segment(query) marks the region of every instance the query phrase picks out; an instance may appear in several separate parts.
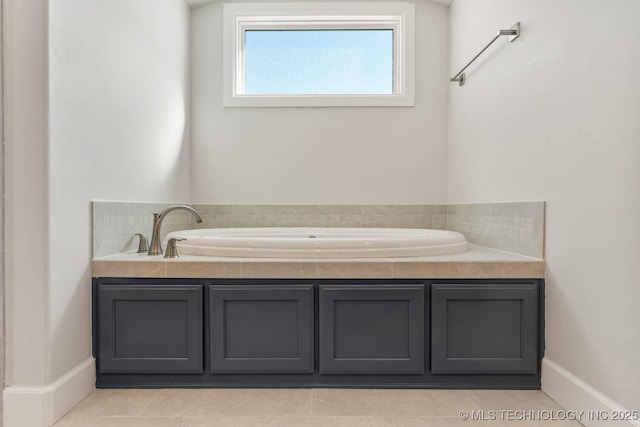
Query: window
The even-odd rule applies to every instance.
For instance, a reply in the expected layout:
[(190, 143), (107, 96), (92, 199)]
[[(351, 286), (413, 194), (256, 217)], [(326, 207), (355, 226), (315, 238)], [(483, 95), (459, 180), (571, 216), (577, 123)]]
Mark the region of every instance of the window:
[(244, 93), (248, 95), (257, 95), (382, 94), (393, 94), (393, 30), (249, 30), (245, 32), (244, 67)]
[(414, 83), (414, 28), (413, 5), (408, 3), (225, 3), (224, 8), (224, 105), (231, 107), (342, 106), (412, 106), (414, 101), (413, 89)]

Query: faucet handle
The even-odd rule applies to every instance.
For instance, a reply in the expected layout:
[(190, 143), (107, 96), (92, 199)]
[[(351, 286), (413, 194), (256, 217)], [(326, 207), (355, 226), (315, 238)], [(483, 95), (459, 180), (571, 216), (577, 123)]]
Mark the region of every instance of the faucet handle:
[(148, 244), (146, 235), (141, 233), (136, 233), (133, 237), (138, 236), (139, 238), (139, 246), (137, 252), (138, 253), (144, 253), (148, 251)]
[(167, 243), (166, 252), (164, 256), (164, 258), (178, 258), (179, 256), (176, 245), (177, 240), (178, 241), (182, 241), (187, 240), (184, 238), (170, 238)]

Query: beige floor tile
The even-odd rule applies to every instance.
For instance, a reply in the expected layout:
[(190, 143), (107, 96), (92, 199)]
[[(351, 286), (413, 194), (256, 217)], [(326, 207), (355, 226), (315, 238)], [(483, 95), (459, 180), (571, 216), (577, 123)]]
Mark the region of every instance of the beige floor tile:
[(239, 416), (233, 417), (229, 416), (215, 417), (190, 417), (188, 416), (184, 418), (182, 427), (369, 427), (369, 417), (311, 417), (307, 416), (303, 417), (292, 416), (286, 417), (249, 417)]
[(365, 416), (341, 416), (337, 418), (338, 422), (337, 427), (371, 427), (371, 417)]
[(574, 421), (540, 422), (524, 421), (504, 421), (499, 419), (493, 420), (463, 420), (458, 417), (432, 417), (392, 416), (390, 417), (371, 417), (371, 422), (370, 427), (581, 427), (581, 424)]
[(143, 415), (154, 416), (189, 416), (204, 417), (227, 416), (291, 416), (310, 415), (311, 401), (311, 390), (307, 389), (207, 389), (203, 390), (172, 390), (158, 395), (146, 409)]
[[(528, 422), (527, 425), (521, 426), (519, 427), (581, 427), (584, 425), (579, 422), (574, 420), (566, 420), (562, 421), (544, 421)], [(518, 426), (513, 426), (516, 427)]]
[(148, 405), (152, 402), (153, 398), (161, 393), (161, 390), (153, 390), (121, 389), (107, 390), (101, 389), (93, 392), (73, 409), (65, 418), (92, 418), (104, 416), (118, 416), (122, 417), (126, 416), (133, 417), (141, 415)]
[[(541, 391), (451, 390), (410, 390), (302, 389), (166, 389), (162, 390), (97, 390), (83, 401), (58, 423), (56, 427), (431, 427), (581, 427), (576, 421), (512, 421), (504, 419), (500, 411), (509, 410), (537, 411), (541, 410), (556, 411), (561, 408)], [(466, 421), (459, 418), (460, 410), (472, 411), (493, 410), (497, 415), (496, 421)]]
[[(496, 420), (494, 421), (486, 421), (482, 427), (582, 427), (582, 424), (576, 421), (508, 421)], [(472, 427), (471, 425), (468, 427)]]
[(144, 416), (174, 416), (179, 417), (189, 414), (190, 408), (196, 405), (196, 402), (202, 399), (205, 392), (215, 390), (185, 389), (167, 389), (155, 396), (142, 414)]
[(469, 390), (468, 392), (472, 399), (477, 403), (480, 408), (485, 409), (520, 410), (540, 410), (544, 409), (555, 410), (561, 409), (561, 407), (544, 393), (538, 390)]
[(263, 427), (265, 417), (230, 417), (226, 416), (208, 417), (192, 417), (188, 416), (183, 418), (183, 422), (182, 427)]
[(94, 418), (76, 418), (64, 419), (54, 425), (54, 427), (182, 427), (182, 418), (164, 417), (96, 417)]
[(458, 417), (442, 417), (408, 416), (388, 416), (386, 417), (371, 417), (371, 427), (492, 427), (481, 421), (469, 421), (462, 420)]
[(312, 415), (339, 416), (389, 416), (393, 415), (408, 416), (457, 416), (461, 409), (477, 409), (476, 405), (466, 392), (462, 390), (362, 390), (340, 389), (318, 389), (313, 392)]

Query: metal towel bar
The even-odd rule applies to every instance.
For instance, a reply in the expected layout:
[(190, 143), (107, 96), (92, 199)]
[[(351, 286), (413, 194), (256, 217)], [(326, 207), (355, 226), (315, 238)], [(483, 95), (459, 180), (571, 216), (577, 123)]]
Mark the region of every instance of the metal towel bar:
[(466, 81), (466, 77), (464, 71), (483, 53), (500, 37), (506, 35), (510, 36), (508, 41), (512, 42), (517, 39), (520, 35), (520, 22), (516, 22), (510, 29), (503, 30), (499, 30), (497, 34), (477, 55), (458, 72), (455, 76), (450, 79), (451, 82), (459, 82), (460, 86), (464, 85)]

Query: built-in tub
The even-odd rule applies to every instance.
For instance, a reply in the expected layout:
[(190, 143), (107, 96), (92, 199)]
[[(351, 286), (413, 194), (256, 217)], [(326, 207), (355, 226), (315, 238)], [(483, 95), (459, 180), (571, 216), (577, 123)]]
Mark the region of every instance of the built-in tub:
[(179, 254), (224, 257), (275, 258), (366, 258), (411, 257), (453, 254), (466, 251), (468, 247), (465, 237), (460, 233), (453, 231), (430, 229), (372, 228), (301, 228), (286, 227), (282, 228), (231, 228), (186, 230), (169, 233), (165, 239), (173, 237), (186, 240), (177, 243)]

